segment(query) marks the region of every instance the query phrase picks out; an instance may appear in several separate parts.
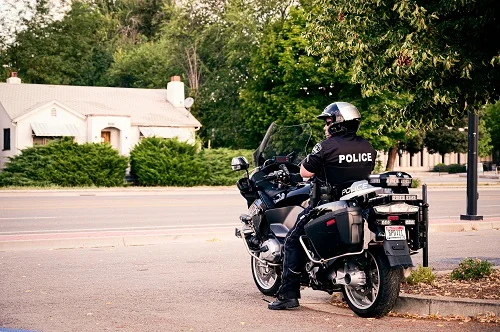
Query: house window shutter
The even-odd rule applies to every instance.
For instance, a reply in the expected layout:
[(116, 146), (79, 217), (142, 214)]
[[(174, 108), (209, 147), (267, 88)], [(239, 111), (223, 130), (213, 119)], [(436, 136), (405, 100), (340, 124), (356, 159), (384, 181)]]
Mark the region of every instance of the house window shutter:
[(10, 150), (10, 128), (4, 128), (3, 133), (3, 150)]

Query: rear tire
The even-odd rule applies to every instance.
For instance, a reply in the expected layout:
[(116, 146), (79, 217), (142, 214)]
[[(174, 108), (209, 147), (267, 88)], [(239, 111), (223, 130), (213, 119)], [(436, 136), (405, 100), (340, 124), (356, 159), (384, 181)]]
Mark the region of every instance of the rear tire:
[(357, 287), (343, 286), (342, 290), (344, 298), (349, 306), (358, 316), (367, 318), (372, 317), (380, 317), (386, 315), (392, 310), (399, 295), (402, 271), (402, 268), (391, 268), (387, 258), (381, 250), (375, 251), (367, 251), (367, 260), (364, 270), (366, 277), (366, 285), (362, 287)]
[(281, 284), (281, 274), (277, 272), (277, 267), (270, 266), (260, 262), (256, 258), (252, 257), (251, 258), (252, 276), (257, 287), (264, 295), (273, 296), (277, 293), (279, 288)]

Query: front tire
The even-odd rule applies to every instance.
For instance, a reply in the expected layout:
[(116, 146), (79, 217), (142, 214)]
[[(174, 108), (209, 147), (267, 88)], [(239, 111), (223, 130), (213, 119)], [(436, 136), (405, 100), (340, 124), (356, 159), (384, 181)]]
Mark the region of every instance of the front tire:
[(270, 266), (263, 263), (251, 256), (251, 261), (252, 273), (254, 281), (257, 287), (264, 295), (273, 296), (277, 293), (279, 288), (281, 284), (281, 274), (278, 272), (276, 267)]
[(344, 298), (349, 306), (358, 316), (367, 318), (372, 317), (380, 317), (386, 315), (392, 310), (399, 295), (401, 279), (402, 268), (391, 268), (387, 258), (382, 251), (366, 251), (366, 263), (362, 269), (366, 275), (366, 286), (358, 287), (343, 286), (342, 290)]

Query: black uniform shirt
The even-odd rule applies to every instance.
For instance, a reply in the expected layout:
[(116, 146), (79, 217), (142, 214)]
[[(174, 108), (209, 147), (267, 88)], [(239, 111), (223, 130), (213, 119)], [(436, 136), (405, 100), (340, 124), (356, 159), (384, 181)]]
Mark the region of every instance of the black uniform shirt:
[(315, 174), (320, 180), (324, 180), (326, 172), (326, 178), (330, 185), (335, 185), (366, 179), (374, 168), (377, 154), (375, 150), (367, 140), (352, 133), (346, 133), (345, 135), (333, 136), (316, 144), (311, 153), (305, 159), (303, 163), (304, 168), (308, 171)]

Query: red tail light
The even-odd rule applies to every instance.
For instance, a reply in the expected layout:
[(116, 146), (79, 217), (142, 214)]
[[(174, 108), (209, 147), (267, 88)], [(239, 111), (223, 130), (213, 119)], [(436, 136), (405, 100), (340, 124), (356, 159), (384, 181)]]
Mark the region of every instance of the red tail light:
[(336, 220), (333, 218), (331, 219), (326, 222), (326, 226), (330, 226), (336, 223)]
[(393, 221), (399, 220), (399, 216), (388, 216), (388, 220)]

